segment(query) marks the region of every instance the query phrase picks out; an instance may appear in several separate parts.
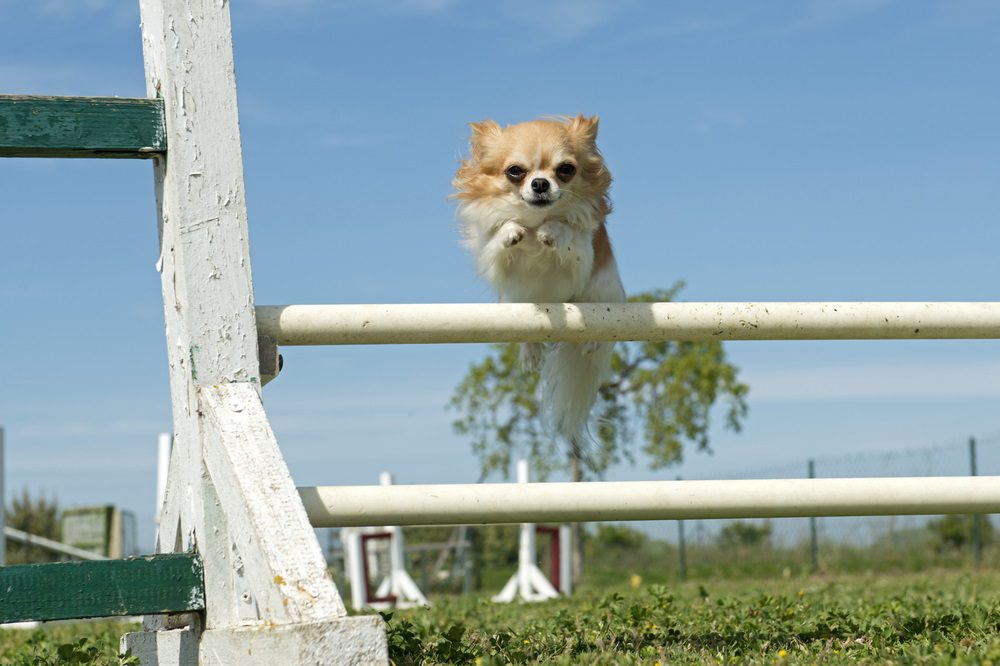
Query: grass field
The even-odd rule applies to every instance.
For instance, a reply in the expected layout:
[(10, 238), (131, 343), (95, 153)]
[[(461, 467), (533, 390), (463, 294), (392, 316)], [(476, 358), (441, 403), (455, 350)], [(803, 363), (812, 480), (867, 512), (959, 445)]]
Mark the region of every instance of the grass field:
[[(1000, 573), (938, 571), (932, 573), (689, 583), (670, 586), (640, 584), (634, 590), (625, 580), (620, 587), (579, 594), (571, 599), (528, 605), (497, 606), (480, 597), (438, 597), (433, 608), (397, 611), (388, 618), (391, 655), (396, 664), (505, 664), (509, 663), (598, 664), (838, 664), (842, 663), (913, 664), (1000, 664)], [(63, 625), (42, 631), (0, 631), (0, 665), (55, 664), (114, 664), (118, 637), (128, 625), (105, 623)]]
[(573, 599), (526, 606), (502, 606), (462, 599), (440, 602), (432, 610), (397, 611), (390, 619), (390, 639), (396, 663), (503, 663), (686, 664), (719, 663), (745, 664), (932, 663), (1000, 664), (1000, 574), (943, 572), (930, 574), (686, 584), (669, 588), (657, 585), (577, 596)]
[[(8, 666), (119, 665), (118, 646), (121, 634), (139, 629), (138, 624), (115, 621), (96, 621), (73, 623), (53, 623), (34, 630), (24, 629), (0, 629), (0, 666)], [(126, 665), (133, 662), (125, 660)]]

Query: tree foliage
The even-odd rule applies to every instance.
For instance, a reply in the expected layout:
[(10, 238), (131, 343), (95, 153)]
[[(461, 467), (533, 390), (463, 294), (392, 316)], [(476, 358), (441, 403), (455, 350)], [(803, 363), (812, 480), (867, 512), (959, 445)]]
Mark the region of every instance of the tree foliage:
[[(712, 409), (720, 401), (725, 403), (725, 427), (738, 432), (747, 413), (746, 397), (750, 388), (738, 380), (738, 369), (728, 362), (721, 342), (666, 342), (620, 342), (614, 350), (611, 379), (600, 387), (589, 445), (581, 462), (588, 473), (599, 475), (617, 462), (635, 460), (636, 446), (632, 444), (636, 430), (641, 433), (641, 450), (654, 470), (681, 462), (685, 444), (709, 451), (709, 431)], [(518, 343), (493, 344), (485, 360), (473, 365), (456, 388), (448, 406), (461, 414), (452, 424), (458, 434), (470, 437), (473, 450), (479, 456), (484, 476), (498, 470), (507, 475), (515, 455), (528, 457), (536, 473), (543, 479), (554, 470), (564, 468), (571, 462), (545, 427), (538, 399), (539, 376), (520, 367)], [(630, 297), (629, 302), (663, 302), (673, 300), (684, 284), (678, 283), (669, 289), (658, 289)]]
[[(951, 514), (927, 522), (928, 529), (936, 536), (938, 541), (937, 546), (938, 551), (958, 550), (972, 544), (974, 539), (974, 532), (975, 516)], [(987, 545), (993, 543), (993, 526), (989, 519), (981, 516), (979, 520), (980, 542)]]
[[(9, 526), (36, 536), (40, 536), (59, 541), (60, 537), (59, 509), (56, 499), (48, 500), (43, 495), (33, 500), (25, 487), (20, 496), (15, 496), (6, 515), (6, 521)], [(25, 545), (8, 539), (6, 557), (8, 564), (58, 561), (61, 556), (46, 549), (35, 546)]]
[(769, 520), (759, 524), (745, 521), (733, 521), (723, 527), (717, 537), (717, 541), (720, 546), (726, 549), (746, 547), (770, 546), (773, 532), (772, 524)]

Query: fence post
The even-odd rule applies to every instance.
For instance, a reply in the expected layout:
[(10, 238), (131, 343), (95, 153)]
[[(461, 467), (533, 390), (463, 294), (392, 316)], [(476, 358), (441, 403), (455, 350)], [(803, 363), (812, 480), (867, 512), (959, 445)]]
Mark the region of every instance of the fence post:
[(5, 508), (6, 497), (5, 492), (5, 461), (4, 438), (4, 428), (0, 425), (0, 567), (6, 563), (6, 546), (5, 529), (6, 525)]
[[(679, 577), (679, 582), (683, 582), (687, 580), (687, 568), (686, 545), (683, 520), (677, 520), (678, 532)], [(681, 480), (681, 476), (677, 476), (677, 481)]]
[(159, 536), (161, 517), (166, 494), (169, 467), (173, 438), (170, 433), (160, 433), (158, 437), (157, 460), (157, 477), (154, 519), (154, 552), (157, 543), (159, 543)]
[[(817, 518), (813, 516), (809, 518), (810, 526), (810, 564), (812, 573), (816, 573), (819, 569), (818, 564), (818, 545), (817, 522)], [(808, 476), (811, 480), (815, 478), (815, 460), (810, 458), (808, 461)]]
[[(975, 564), (977, 568), (981, 565), (982, 557), (981, 514), (974, 514), (972, 517), (972, 540), (975, 560)], [(976, 438), (970, 436), (969, 443), (970, 467), (971, 476), (977, 476)]]

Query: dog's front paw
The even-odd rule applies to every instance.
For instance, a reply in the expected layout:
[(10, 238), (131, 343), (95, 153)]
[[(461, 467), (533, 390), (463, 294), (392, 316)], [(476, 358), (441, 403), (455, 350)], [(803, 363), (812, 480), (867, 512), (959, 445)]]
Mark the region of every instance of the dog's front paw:
[(567, 228), (564, 220), (555, 219), (557, 220), (547, 220), (536, 230), (536, 236), (539, 242), (544, 246), (548, 248), (554, 248), (564, 243), (567, 237)]
[(551, 234), (547, 232), (540, 229), (536, 234), (537, 238), (542, 245), (546, 247), (551, 248), (555, 246), (556, 242), (556, 238)]
[(515, 246), (523, 240), (526, 233), (526, 229), (517, 224), (507, 223), (501, 228), (499, 233), (503, 247), (508, 248)]

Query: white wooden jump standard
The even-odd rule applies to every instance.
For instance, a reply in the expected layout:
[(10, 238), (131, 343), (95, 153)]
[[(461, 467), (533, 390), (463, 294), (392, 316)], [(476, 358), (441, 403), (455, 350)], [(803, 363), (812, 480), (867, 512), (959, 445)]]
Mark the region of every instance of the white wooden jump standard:
[(122, 645), (145, 664), (254, 664), (387, 663), (388, 655), (382, 620), (376, 616), (349, 618), (331, 577), (262, 407), (257, 328), (255, 320), (229, 6), (224, 0), (139, 0), (148, 96), (163, 98), (168, 154), (155, 159), (154, 176), (160, 234), (160, 259), (173, 417), (174, 442), (157, 543), (159, 552), (198, 550), (204, 562), (205, 616), (150, 616), (144, 620), (144, 631), (123, 636)]

